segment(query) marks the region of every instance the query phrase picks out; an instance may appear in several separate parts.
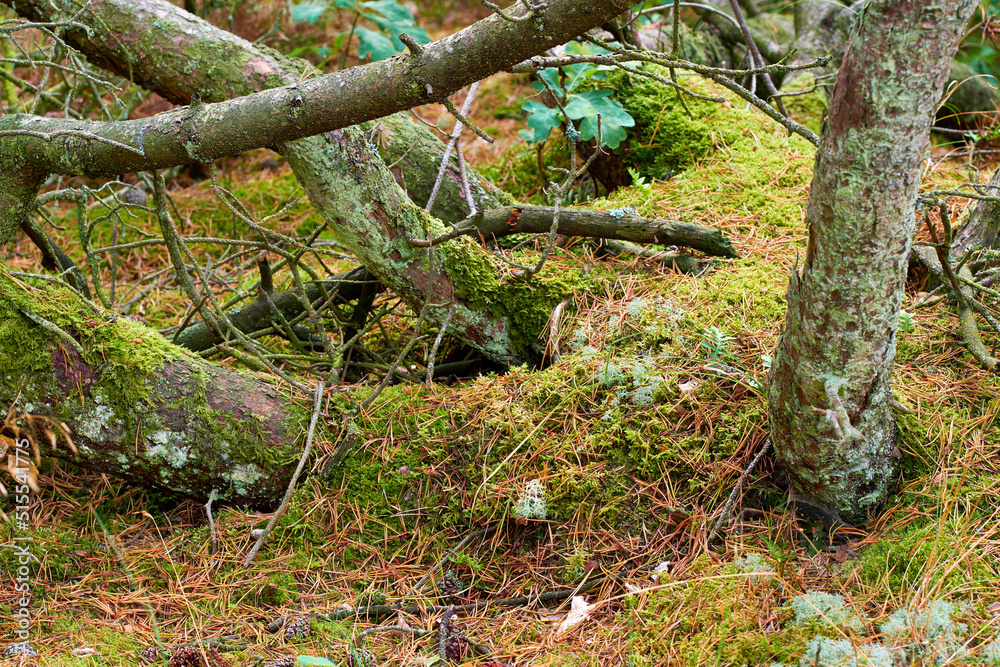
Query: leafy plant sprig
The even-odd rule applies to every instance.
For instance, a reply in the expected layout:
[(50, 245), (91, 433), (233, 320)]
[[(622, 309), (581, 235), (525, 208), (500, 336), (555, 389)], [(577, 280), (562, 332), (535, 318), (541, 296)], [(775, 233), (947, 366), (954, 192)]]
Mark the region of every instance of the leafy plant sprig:
[[(558, 68), (546, 68), (537, 73), (544, 82), (532, 82), (532, 88), (540, 93), (547, 89), (559, 98), (565, 111), (550, 107), (537, 100), (528, 100), (522, 104), (522, 110), (529, 114), (527, 122), (528, 129), (519, 131), (522, 137), (528, 144), (539, 144), (546, 141), (552, 130), (561, 127), (570, 121), (579, 121), (580, 140), (587, 141), (598, 137), (599, 129), (604, 145), (612, 149), (617, 148), (627, 135), (627, 129), (635, 125), (634, 119), (618, 101), (611, 98), (612, 90), (578, 90), (588, 80), (600, 81), (607, 78), (606, 71), (614, 68), (590, 63), (577, 63)], [(609, 52), (595, 46), (571, 42), (565, 47), (568, 55), (595, 55)]]
[(359, 42), (357, 56), (362, 59), (369, 58), (374, 61), (390, 57), (406, 48), (399, 36), (404, 33), (420, 44), (431, 42), (428, 33), (416, 24), (414, 18), (408, 9), (395, 0), (331, 0), (305, 0), (304, 2), (288, 4), (291, 21), (317, 24), (330, 8), (349, 11), (352, 15), (351, 29), (337, 35), (330, 46), (325, 44), (312, 47), (303, 47), (293, 52), (293, 56), (310, 49), (325, 59), (334, 50), (339, 51), (339, 66), (343, 67), (354, 37), (358, 37)]

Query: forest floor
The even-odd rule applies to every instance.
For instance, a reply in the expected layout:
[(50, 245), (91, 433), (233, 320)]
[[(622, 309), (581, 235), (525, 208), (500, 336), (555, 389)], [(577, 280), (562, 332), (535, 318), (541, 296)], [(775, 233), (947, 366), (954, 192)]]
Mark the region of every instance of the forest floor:
[[(832, 530), (796, 509), (769, 454), (739, 483), (768, 438), (762, 386), (782, 322), (787, 275), (805, 253), (804, 213), (813, 158), (812, 146), (733, 107), (710, 139), (713, 149), (667, 180), (651, 180), (584, 203), (591, 208), (633, 207), (644, 215), (717, 225), (732, 239), (741, 259), (716, 261), (702, 276), (685, 275), (649, 260), (599, 258), (590, 242), (573, 241), (555, 250), (550, 265), (586, 278), (549, 337), (547, 367), (390, 385), (358, 419), (358, 445), (338, 468), (323, 466), (340, 443), (334, 421), (288, 511), (249, 568), (240, 563), (270, 515), (216, 506), (211, 529), (204, 505), (134, 489), (111, 477), (44, 459), (31, 515), (33, 659), (0, 659), (0, 665), (139, 665), (142, 651), (173, 650), (175, 665), (263, 665), (300, 656), (299, 664), (374, 665), (785, 665), (1000, 664), (1000, 433), (1000, 378), (982, 371), (962, 347), (959, 323), (947, 301), (914, 310), (925, 289), (921, 275), (910, 276), (893, 378), (897, 397), (914, 414), (899, 414), (901, 471), (896, 494), (865, 528)], [(499, 139), (497, 147), (467, 139), (465, 155), (519, 197), (541, 197), (535, 155), (518, 137), (526, 80), (501, 76), (485, 84), (471, 118)], [(222, 182), (257, 216), (266, 216), (301, 191), (287, 167), (265, 150), (226, 163)], [(205, 181), (193, 182), (173, 180), (183, 234), (205, 236), (227, 233), (233, 221)], [(14, 574), (18, 566), (12, 523), (0, 523), (0, 637), (13, 636)], [(183, 320), (186, 303), (176, 289), (165, 287), (149, 293), (135, 309), (154, 328)], [(116, 279), (123, 285), (169, 266), (166, 253), (151, 246), (122, 254)], [(415, 316), (401, 308), (365, 341), (375, 350), (404, 346)], [(938, 157), (928, 163), (926, 186), (958, 184), (968, 177), (963, 163)], [(315, 216), (304, 198), (273, 224), (292, 235)], [(6, 260), (12, 267), (35, 270), (35, 251), (23, 241)], [(338, 391), (360, 399), (382, 378), (378, 372)], [(425, 362), (433, 331), (413, 351), (414, 368)], [(440, 108), (418, 110), (431, 123), (444, 119)], [(447, 343), (441, 357), (465, 354)], [(538, 252), (537, 240), (519, 252)]]

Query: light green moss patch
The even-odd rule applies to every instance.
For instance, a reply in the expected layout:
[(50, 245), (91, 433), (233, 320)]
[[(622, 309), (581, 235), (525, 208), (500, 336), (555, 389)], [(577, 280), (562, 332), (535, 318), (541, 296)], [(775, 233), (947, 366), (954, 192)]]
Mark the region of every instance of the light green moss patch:
[(962, 519), (941, 519), (941, 523), (925, 520), (915, 522), (903, 530), (891, 531), (881, 535), (879, 541), (864, 551), (862, 555), (850, 568), (862, 582), (873, 589), (905, 597), (918, 585), (930, 590), (940, 590), (944, 594), (958, 589), (966, 593), (977, 590), (985, 592), (991, 590), (995, 581), (1000, 580), (1000, 567), (969, 552), (967, 538), (970, 529), (962, 523)]
[(784, 229), (801, 227), (815, 149), (808, 141), (787, 131), (754, 109), (747, 110), (744, 103), (720, 87), (696, 77), (682, 77), (682, 83), (698, 93), (726, 97), (729, 101), (723, 104), (688, 99), (691, 117), (678, 104), (675, 93), (655, 81), (620, 72), (612, 75), (622, 102), (636, 118), (637, 126), (625, 162), (648, 178), (664, 179), (677, 170), (682, 170), (666, 183), (655, 185), (651, 197), (641, 196), (638, 202), (636, 190), (615, 192), (608, 198), (606, 207), (634, 204), (642, 215), (672, 217), (683, 214), (684, 219), (701, 222), (739, 217), (742, 227), (770, 236)]
[(786, 306), (787, 274), (782, 266), (752, 258), (745, 258), (700, 278), (685, 278), (672, 285), (664, 285), (664, 290), (677, 300), (689, 299), (692, 303), (686, 309), (690, 317), (706, 326), (712, 325), (732, 335), (744, 332), (767, 331), (777, 333), (785, 314)]
[[(760, 665), (797, 659), (811, 635), (801, 628), (785, 624), (778, 619), (787, 617), (787, 611), (769, 608), (770, 592), (776, 581), (773, 577), (755, 577), (726, 571), (703, 557), (686, 573), (683, 582), (662, 574), (657, 583), (668, 587), (653, 594), (643, 607), (629, 613), (636, 617), (636, 630), (629, 636), (633, 665), (671, 664), (698, 667), (711, 664)], [(764, 632), (769, 624), (778, 631)]]

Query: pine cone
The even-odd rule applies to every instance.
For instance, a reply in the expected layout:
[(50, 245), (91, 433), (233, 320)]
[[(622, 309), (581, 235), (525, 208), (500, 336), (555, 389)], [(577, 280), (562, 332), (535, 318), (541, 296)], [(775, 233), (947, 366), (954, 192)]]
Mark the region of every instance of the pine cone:
[(274, 660), (265, 664), (264, 667), (295, 667), (297, 663), (297, 659), (293, 657), (285, 656)]
[(309, 636), (311, 632), (310, 621), (310, 616), (304, 616), (286, 624), (284, 628), (284, 634), (291, 639), (303, 639)]
[(471, 652), (471, 648), (469, 642), (464, 636), (459, 633), (454, 633), (445, 641), (445, 649), (446, 655), (449, 661), (461, 661), (466, 654)]
[(208, 659), (207, 666), (202, 657), (202, 650), (195, 646), (185, 646), (174, 651), (169, 663), (169, 667), (228, 667), (231, 663), (220, 655), (218, 651), (215, 647), (211, 647), (204, 649), (206, 655)]
[(7, 657), (22, 656), (31, 657), (36, 655), (36, 651), (26, 642), (16, 642), (8, 645), (4, 651), (2, 656)]
[(465, 587), (462, 583), (452, 571), (448, 571), (445, 575), (440, 585), (440, 593), (445, 597), (450, 598), (454, 598), (458, 596)]
[(169, 667), (205, 667), (198, 647), (189, 646), (180, 648), (174, 651), (169, 663)]
[(140, 652), (140, 657), (144, 663), (149, 664), (160, 662), (163, 657), (163, 653), (159, 647), (155, 646), (148, 646)]

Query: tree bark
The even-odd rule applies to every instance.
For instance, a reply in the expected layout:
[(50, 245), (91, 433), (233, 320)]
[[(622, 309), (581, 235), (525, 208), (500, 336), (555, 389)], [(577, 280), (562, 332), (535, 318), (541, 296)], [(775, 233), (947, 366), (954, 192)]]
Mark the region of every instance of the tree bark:
[(893, 399), (889, 381), (896, 348), (896, 334), (907, 261), (914, 231), (914, 211), (922, 164), (929, 151), (929, 128), (952, 59), (976, 3), (969, 0), (869, 0), (855, 22), (831, 100), (830, 111), (817, 155), (806, 217), (811, 234), (802, 272), (793, 269), (787, 294), (788, 312), (772, 368), (768, 392), (771, 436), (778, 457), (796, 495), (829, 516), (859, 524), (884, 504), (897, 469), (897, 431), (890, 405)]
[(164, 340), (158, 333), (126, 318), (118, 318), (53, 285), (14, 277), (0, 266), (0, 364), (5, 376), (0, 385), (0, 403), (32, 414), (55, 417), (67, 425), (79, 454), (72, 456), (67, 448), (57, 448), (50, 453), (150, 489), (157, 489), (204, 501), (215, 488), (219, 499), (229, 503), (267, 509), (279, 502), (300, 457), (302, 434), (311, 414), (293, 402), (288, 391), (248, 374), (202, 360)]

